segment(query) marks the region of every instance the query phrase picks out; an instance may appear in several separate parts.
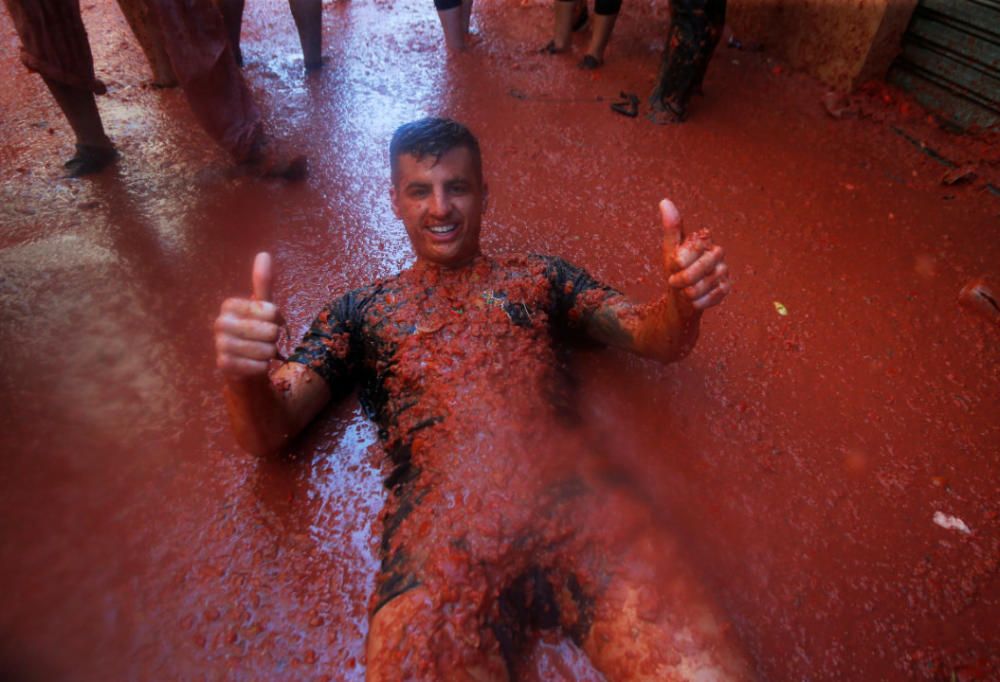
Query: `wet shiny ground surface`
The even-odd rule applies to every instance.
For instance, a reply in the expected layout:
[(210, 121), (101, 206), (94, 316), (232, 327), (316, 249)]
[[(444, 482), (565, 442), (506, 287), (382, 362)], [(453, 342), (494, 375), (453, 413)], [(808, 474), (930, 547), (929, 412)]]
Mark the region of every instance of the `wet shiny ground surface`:
[[(287, 5), (257, 0), (249, 4), (244, 31), (245, 73), (274, 132), (311, 155), (312, 176), (298, 187), (228, 177), (228, 161), (197, 128), (179, 92), (151, 89), (142, 56), (115, 7), (84, 3), (99, 75), (110, 87), (100, 109), (123, 158), (114, 169), (91, 181), (59, 178), (73, 138), (40, 81), (20, 68), (9, 18), (0, 12), (0, 267), (1, 452), (0, 469), (0, 677), (7, 679), (362, 679), (366, 604), (375, 564), (372, 522), (382, 503), (379, 475), (382, 454), (353, 400), (337, 408), (300, 441), (289, 459), (265, 463), (239, 452), (227, 430), (213, 360), (210, 325), (224, 296), (248, 292), (252, 254), (268, 248), (278, 267), (277, 297), (297, 338), (323, 301), (347, 287), (393, 272), (410, 260), (404, 232), (389, 210), (387, 142), (396, 125), (425, 114), (445, 114), (467, 122), (481, 138), (491, 194), (485, 248), (495, 254), (528, 251), (560, 254), (639, 298), (660, 288), (656, 202), (664, 194), (676, 200), (691, 227), (710, 227), (729, 253), (737, 290), (705, 323), (701, 345), (684, 364), (666, 368), (608, 351), (581, 351), (575, 358), (585, 413), (656, 503), (732, 617), (763, 678), (772, 679), (987, 679), (998, 674), (1000, 359), (998, 327), (957, 307), (957, 291), (975, 275), (1000, 275), (1000, 201), (978, 185), (943, 187), (943, 167), (892, 130), (895, 125), (944, 147), (953, 143), (890, 100), (869, 102), (862, 117), (834, 121), (820, 107), (822, 88), (755, 55), (721, 48), (688, 124), (666, 128), (612, 114), (607, 105), (621, 91), (650, 91), (667, 19), (666, 5), (626, 7), (601, 73), (578, 72), (574, 57), (543, 57), (534, 51), (548, 39), (549, 5), (480, 2), (474, 18), (483, 39), (471, 53), (446, 59), (430, 4), (356, 0), (324, 6), (328, 69), (306, 78)], [(552, 642), (537, 651), (541, 679), (572, 679), (574, 653)], [(938, 511), (962, 519), (972, 533), (935, 526)], [(974, 162), (997, 149), (956, 144)]]

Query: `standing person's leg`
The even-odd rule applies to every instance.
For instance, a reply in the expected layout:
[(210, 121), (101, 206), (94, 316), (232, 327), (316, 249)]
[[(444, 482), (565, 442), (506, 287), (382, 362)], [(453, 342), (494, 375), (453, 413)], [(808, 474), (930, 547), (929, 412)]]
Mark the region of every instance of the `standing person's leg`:
[(695, 78), (692, 84), (692, 94), (702, 94), (702, 86), (705, 74), (715, 50), (721, 39), (725, 24), (726, 0), (708, 0), (704, 9), (706, 18), (708, 22), (707, 33), (702, 48), (702, 56), (696, 68)]
[(580, 16), (582, 4), (583, 22), (586, 23), (586, 3), (579, 0), (554, 0), (554, 10), (553, 39), (540, 51), (547, 54), (555, 54), (564, 52), (569, 49), (570, 39), (576, 23), (573, 18)]
[(586, 54), (579, 64), (580, 68), (590, 70), (598, 68), (603, 64), (605, 50), (610, 40), (621, 6), (621, 0), (595, 0), (595, 7), (591, 38)]
[(442, 26), (446, 45), (451, 50), (465, 50), (465, 32), (463, 16), (462, 0), (433, 0)]
[(473, 4), (473, 0), (462, 0), (462, 26), (464, 37), (467, 39), (469, 35), (471, 23), (471, 16)]
[(237, 65), (242, 67), (244, 63), (241, 48), (241, 32), (243, 15), (245, 4), (244, 0), (213, 0), (222, 16), (226, 31)]
[(76, 177), (99, 172), (117, 158), (117, 152), (112, 142), (105, 132), (96, 104), (93, 92), (63, 84), (44, 76), (43, 80), (67, 119), (76, 136), (76, 154), (64, 164), (70, 176)]
[(250, 160), (259, 145), (263, 134), (259, 111), (236, 63), (222, 15), (210, 0), (148, 0), (166, 38), (165, 49), (194, 115), (209, 135), (239, 162)]
[(106, 134), (96, 104), (95, 96), (92, 92), (64, 84), (43, 75), (43, 80), (73, 129), (78, 145), (108, 148), (113, 148), (113, 144)]
[(726, 0), (671, 0), (671, 23), (657, 84), (649, 100), (653, 110), (651, 117), (657, 123), (681, 122), (686, 117), (688, 101), (693, 93), (699, 89), (715, 48), (721, 36), (725, 18)]
[(298, 32), (303, 53), (305, 70), (312, 70), (321, 68), (323, 64), (322, 51), (322, 0), (289, 0), (289, 4)]
[(93, 95), (105, 93), (105, 86), (95, 77), (92, 54), (80, 13), (79, 0), (6, 0), (6, 5), (22, 43), (21, 58), (27, 68), (39, 74), (68, 121), (76, 138), (77, 154), (65, 164), (71, 176), (78, 176), (100, 171), (115, 159), (117, 155), (113, 144), (106, 134)]
[(153, 74), (153, 85), (160, 88), (175, 87), (178, 83), (174, 73), (164, 46), (164, 38), (161, 30), (145, 0), (118, 0), (118, 4), (147, 59)]
[(254, 163), (261, 175), (297, 180), (306, 175), (306, 159), (300, 156), (287, 158), (265, 149), (267, 142), (259, 112), (234, 57), (222, 16), (210, 0), (148, 0), (160, 24), (166, 39), (165, 47), (192, 111), (204, 130), (239, 163)]

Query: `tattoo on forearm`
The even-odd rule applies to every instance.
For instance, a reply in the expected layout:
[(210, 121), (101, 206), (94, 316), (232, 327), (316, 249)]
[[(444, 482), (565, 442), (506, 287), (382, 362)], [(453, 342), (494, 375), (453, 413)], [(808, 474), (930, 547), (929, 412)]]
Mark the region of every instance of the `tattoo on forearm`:
[(623, 326), (620, 315), (619, 306), (607, 305), (594, 312), (590, 321), (592, 335), (602, 341), (612, 345), (629, 348), (633, 346), (635, 341), (633, 331)]

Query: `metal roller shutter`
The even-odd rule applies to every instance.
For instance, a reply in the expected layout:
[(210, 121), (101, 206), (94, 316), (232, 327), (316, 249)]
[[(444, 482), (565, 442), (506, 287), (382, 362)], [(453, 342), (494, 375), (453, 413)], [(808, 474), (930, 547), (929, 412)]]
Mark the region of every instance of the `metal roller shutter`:
[(983, 128), (1000, 127), (1000, 0), (920, 0), (903, 40), (902, 51), (893, 64), (888, 77), (889, 82), (911, 92), (920, 103), (941, 115), (956, 126), (965, 129), (975, 126)]

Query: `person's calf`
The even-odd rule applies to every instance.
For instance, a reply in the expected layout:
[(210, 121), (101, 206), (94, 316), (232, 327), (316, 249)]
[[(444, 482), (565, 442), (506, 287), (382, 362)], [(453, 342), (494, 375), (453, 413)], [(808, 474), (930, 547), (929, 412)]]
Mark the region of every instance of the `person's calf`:
[(564, 52), (569, 48), (570, 40), (573, 29), (574, 18), (578, 13), (576, 0), (555, 0), (554, 7), (554, 19), (553, 38), (543, 51), (549, 54)]
[(465, 49), (465, 39), (466, 35), (463, 23), (462, 8), (460, 4), (447, 9), (438, 10), (439, 19), (441, 23), (446, 45), (449, 50), (456, 51), (461, 51)]
[(322, 0), (289, 0), (289, 6), (297, 28), (302, 49), (305, 69), (309, 71), (322, 68), (324, 61), (322, 53)]
[(50, 92), (66, 118), (75, 135), (77, 144), (92, 147), (113, 148), (114, 146), (106, 134), (103, 125), (96, 103), (94, 92), (65, 84), (47, 77), (43, 76), (43, 80)]
[(591, 38), (585, 57), (580, 64), (580, 68), (587, 70), (596, 69), (603, 65), (605, 52), (615, 25), (618, 14), (595, 14), (592, 20)]
[(244, 63), (241, 48), (241, 32), (242, 18), (245, 4), (244, 0), (214, 0), (216, 5), (222, 16), (225, 28), (234, 57), (238, 66), (242, 67)]

